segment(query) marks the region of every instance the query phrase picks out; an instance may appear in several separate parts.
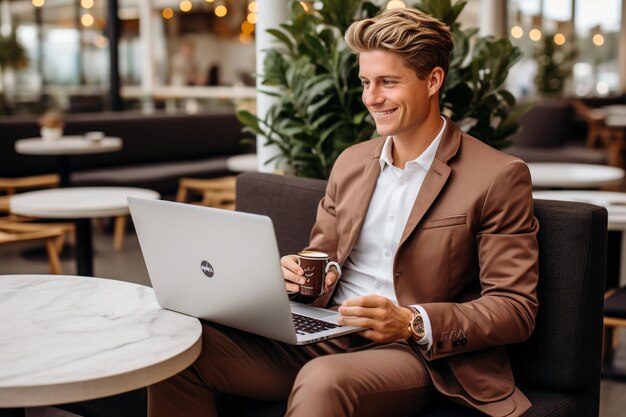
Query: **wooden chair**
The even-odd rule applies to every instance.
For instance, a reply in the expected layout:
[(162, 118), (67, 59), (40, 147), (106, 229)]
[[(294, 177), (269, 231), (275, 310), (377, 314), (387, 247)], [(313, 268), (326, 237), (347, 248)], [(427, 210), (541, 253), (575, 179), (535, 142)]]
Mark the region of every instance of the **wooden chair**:
[(179, 182), (179, 186), (176, 201), (185, 203), (190, 201), (191, 195), (201, 195), (201, 200), (193, 203), (206, 206), (225, 209), (234, 210), (235, 204), (235, 193), (236, 177), (230, 176), (211, 179), (181, 178)]
[(613, 354), (619, 345), (619, 334), (616, 330), (626, 327), (626, 287), (608, 289), (605, 294), (604, 309), (604, 317), (603, 321), (604, 327), (603, 331), (604, 335), (603, 340), (603, 376), (616, 379), (626, 380), (626, 372), (615, 369), (612, 365), (614, 359)]
[(48, 256), (49, 269), (51, 274), (61, 274), (62, 271), (59, 259), (58, 240), (63, 239), (64, 231), (61, 227), (47, 227), (50, 225), (46, 225), (27, 223), (0, 222), (0, 246), (24, 242), (35, 242), (40, 241), (45, 243)]

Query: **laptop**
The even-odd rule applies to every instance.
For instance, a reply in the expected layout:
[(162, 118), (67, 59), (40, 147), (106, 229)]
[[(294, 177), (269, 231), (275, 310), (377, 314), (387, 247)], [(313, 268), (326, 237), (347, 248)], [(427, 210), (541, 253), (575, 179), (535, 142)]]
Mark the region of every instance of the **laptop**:
[(311, 343), (363, 330), (357, 327), (339, 325), (336, 320), (340, 315), (336, 311), (318, 308), (288, 300), (280, 265), (280, 258), (272, 221), (267, 216), (151, 199), (128, 197), (128, 203), (148, 273), (159, 305), (164, 308), (295, 345)]

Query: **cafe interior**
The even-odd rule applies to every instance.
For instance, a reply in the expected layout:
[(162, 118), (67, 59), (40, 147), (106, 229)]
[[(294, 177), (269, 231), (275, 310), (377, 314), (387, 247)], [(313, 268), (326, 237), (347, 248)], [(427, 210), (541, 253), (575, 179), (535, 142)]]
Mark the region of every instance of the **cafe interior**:
[[(154, 271), (146, 261), (129, 208), (128, 197), (261, 214), (273, 219), (279, 256), (305, 248), (332, 165), (344, 148), (376, 136), (374, 122), (362, 105), (356, 58), (347, 50), (341, 34), (352, 22), (386, 8), (417, 7), (440, 19), (453, 28), (456, 46), (441, 100), (442, 113), (467, 132), (500, 151), (522, 159), (529, 166), (539, 230), (539, 310), (535, 332), (528, 341), (508, 347), (516, 383), (534, 404), (527, 416), (623, 416), (626, 405), (626, 331), (626, 248), (626, 0), (309, 0), (0, 0), (0, 318), (0, 417), (146, 416), (146, 387), (174, 375), (192, 363), (200, 352), (200, 326), (197, 319), (161, 308), (151, 287)], [(285, 404), (224, 395), (219, 404), (221, 416), (283, 416)], [(475, 416), (465, 409), (443, 407), (423, 416)]]

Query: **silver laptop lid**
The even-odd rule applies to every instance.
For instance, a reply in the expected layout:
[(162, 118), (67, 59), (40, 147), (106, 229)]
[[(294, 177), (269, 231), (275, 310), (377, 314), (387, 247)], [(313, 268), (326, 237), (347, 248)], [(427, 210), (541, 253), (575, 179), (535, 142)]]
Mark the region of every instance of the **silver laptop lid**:
[(129, 206), (143, 256), (158, 303), (165, 308), (289, 343), (297, 341), (292, 321), (288, 297), (285, 290), (279, 263), (280, 258), (271, 219), (266, 216), (163, 201), (128, 197)]

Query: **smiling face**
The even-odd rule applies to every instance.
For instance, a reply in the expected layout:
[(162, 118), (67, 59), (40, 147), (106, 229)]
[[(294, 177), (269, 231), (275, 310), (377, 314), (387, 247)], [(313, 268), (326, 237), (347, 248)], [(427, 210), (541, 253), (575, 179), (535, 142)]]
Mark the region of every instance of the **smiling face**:
[(443, 70), (438, 67), (434, 68), (423, 80), (419, 78), (414, 70), (406, 66), (405, 62), (398, 54), (383, 50), (362, 51), (359, 55), (359, 63), (360, 67), (359, 76), (363, 85), (362, 100), (375, 120), (377, 132), (382, 136), (393, 136), (395, 140), (415, 140), (430, 133), (432, 126), (440, 124), (438, 92), (443, 81)]

